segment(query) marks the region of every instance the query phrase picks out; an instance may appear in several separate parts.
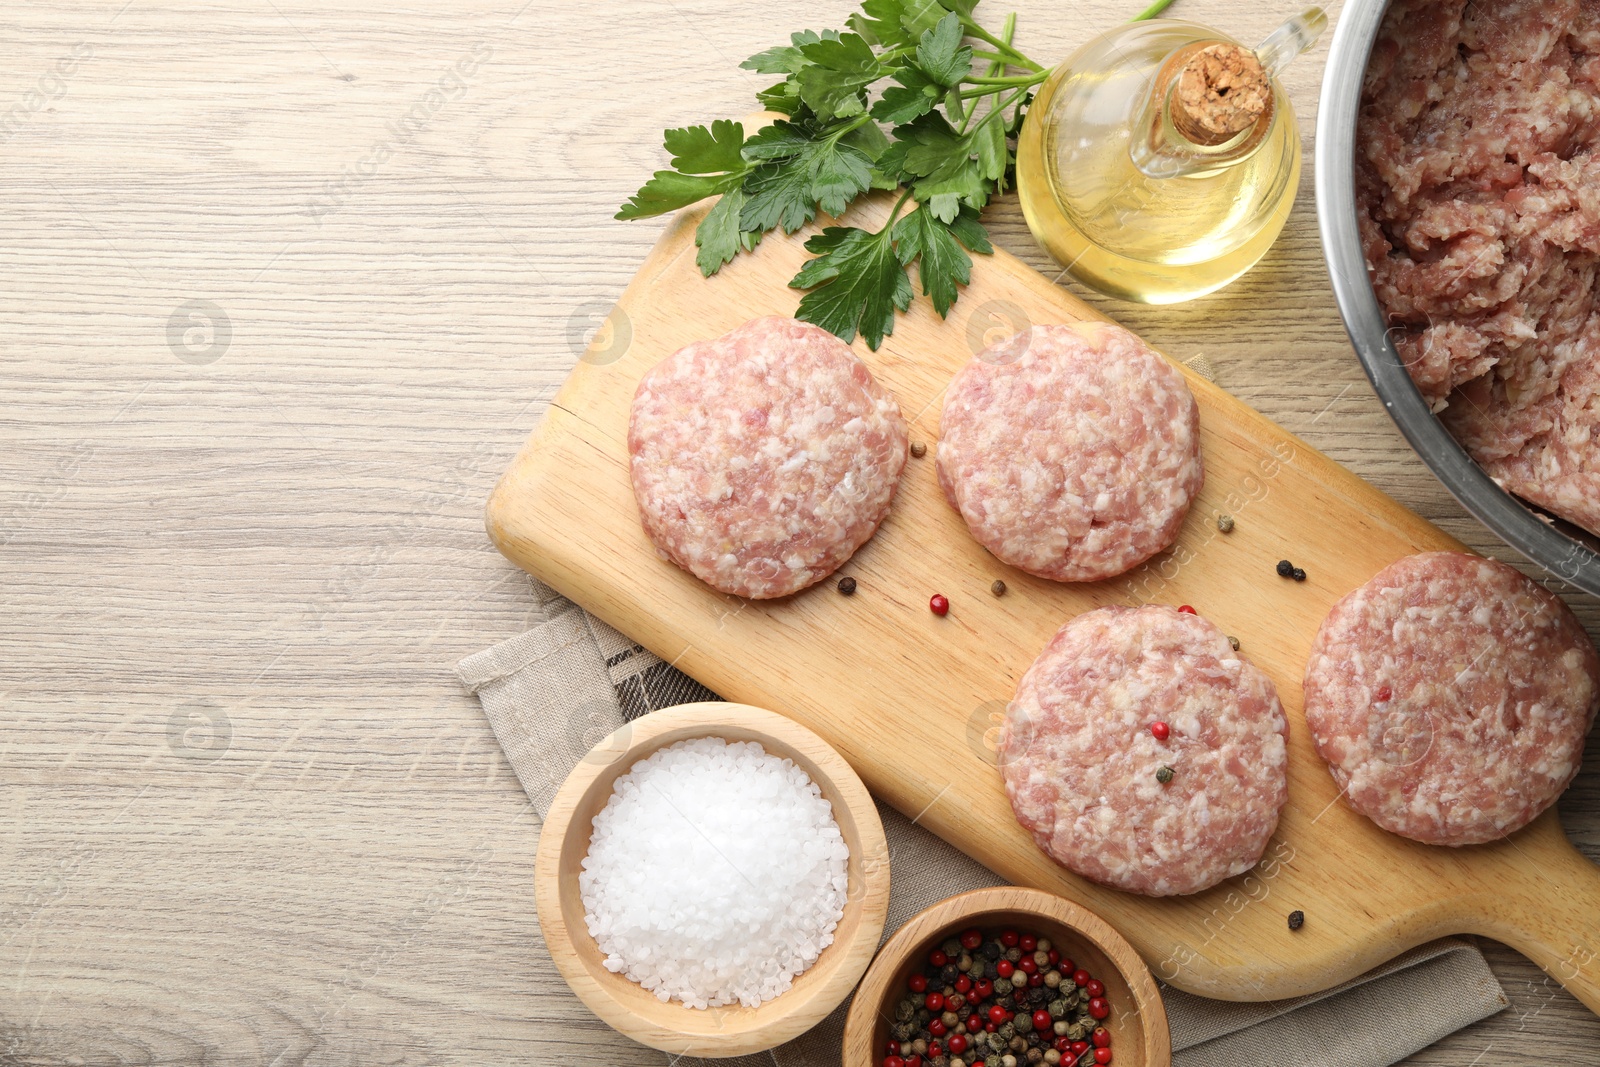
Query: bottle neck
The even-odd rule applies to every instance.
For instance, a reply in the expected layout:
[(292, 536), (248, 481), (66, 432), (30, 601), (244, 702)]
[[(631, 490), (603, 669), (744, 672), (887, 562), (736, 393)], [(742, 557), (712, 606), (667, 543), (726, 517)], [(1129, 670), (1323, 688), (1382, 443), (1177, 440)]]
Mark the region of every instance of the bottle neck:
[(1255, 53), (1230, 41), (1198, 41), (1175, 50), (1158, 69), (1137, 120), (1129, 151), (1136, 167), (1147, 177), (1160, 180), (1214, 172), (1240, 161), (1258, 148), (1272, 127), (1276, 104), (1272, 81)]

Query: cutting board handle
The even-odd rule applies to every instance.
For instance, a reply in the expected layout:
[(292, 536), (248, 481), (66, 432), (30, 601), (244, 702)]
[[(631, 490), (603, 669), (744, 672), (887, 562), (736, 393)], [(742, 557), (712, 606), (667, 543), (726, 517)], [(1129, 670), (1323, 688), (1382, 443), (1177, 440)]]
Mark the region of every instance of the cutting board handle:
[(1552, 810), (1542, 818), (1537, 832), (1538, 846), (1515, 850), (1502, 869), (1504, 877), (1494, 898), (1481, 903), (1479, 913), (1484, 922), (1478, 932), (1504, 942), (1528, 957), (1596, 1014), (1600, 1014), (1600, 868), (1585, 858), (1566, 838)]

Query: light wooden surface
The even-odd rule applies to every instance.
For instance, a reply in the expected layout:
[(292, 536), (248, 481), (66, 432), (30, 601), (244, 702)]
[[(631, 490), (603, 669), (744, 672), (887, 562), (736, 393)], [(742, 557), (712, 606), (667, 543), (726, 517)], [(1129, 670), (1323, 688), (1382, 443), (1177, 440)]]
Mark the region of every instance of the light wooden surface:
[[(621, 1032), (645, 1044), (676, 1054), (721, 1058), (759, 1053), (800, 1036), (823, 1020), (848, 997), (868, 969), (882, 937), (888, 907), (891, 876), (889, 848), (873, 797), (842, 756), (812, 731), (773, 711), (729, 702), (687, 704), (643, 717), (599, 741), (571, 772), (552, 801), (542, 827), (535, 874), (541, 932), (554, 963), (584, 1003)], [(675, 1001), (664, 1002), (627, 977), (605, 969), (605, 955), (587, 931), (579, 878), (589, 849), (593, 820), (612, 797), (616, 780), (659, 749), (690, 739), (706, 737), (757, 742), (769, 753), (792, 761), (817, 785), (830, 805), (850, 855), (845, 906), (832, 942), (786, 992), (752, 1009), (739, 1004), (697, 1011)]]
[(881, 1061), (894, 1001), (905, 994), (907, 980), (936, 944), (972, 926), (991, 934), (997, 928), (1011, 928), (1049, 939), (1054, 949), (1102, 982), (1107, 1000), (1117, 1007), (1102, 1024), (1111, 1032), (1114, 1061), (1127, 1067), (1171, 1067), (1171, 1040), (1166, 1013), (1154, 977), (1131, 944), (1101, 918), (1058, 895), (1010, 886), (969, 891), (933, 905), (909, 919), (886, 943), (862, 983), (848, 1015), (844, 1037), (844, 1067), (875, 1067)]
[[(769, 238), (708, 283), (695, 266), (694, 227), (703, 208), (680, 215), (616, 304), (614, 330), (587, 352), (489, 500), (488, 530), (502, 551), (539, 578), (728, 698), (791, 715), (837, 747), (881, 798), (1014, 883), (1060, 893), (1113, 921), (1163, 979), (1189, 992), (1231, 1000), (1279, 1000), (1330, 989), (1422, 942), (1447, 934), (1492, 932), (1525, 952), (1600, 1012), (1600, 868), (1577, 857), (1549, 816), (1506, 840), (1467, 850), (1431, 848), (1385, 832), (1347, 806), (1310, 741), (1300, 685), (1316, 631), (1336, 601), (1396, 560), (1420, 551), (1458, 549), (1458, 543), (1218, 387), (1187, 371), (1198, 405), (1206, 481), (1171, 549), (1114, 580), (1086, 584), (1043, 581), (1001, 564), (975, 542), (945, 499), (930, 459), (910, 459), (888, 519), (842, 569), (859, 587), (846, 599), (829, 579), (786, 599), (752, 602), (720, 593), (660, 558), (640, 527), (628, 469), (628, 415), (640, 378), (664, 355), (760, 315), (793, 313), (798, 296), (784, 284), (803, 263), (806, 232)], [(1259, 867), (1198, 894), (1156, 900), (1111, 890), (1076, 877), (1049, 859), (1014, 817), (996, 768), (992, 732), (1024, 672), (1065, 620), (1098, 606), (1187, 603), (1242, 642), (1244, 654), (1273, 680), (1289, 721), (1289, 796)], [(859, 343), (855, 351), (903, 407), (913, 441), (936, 441), (944, 390), (1002, 319), (1001, 336), (1027, 323), (1081, 322), (1092, 309), (1011, 255), (1001, 250), (976, 264), (960, 309), (943, 322), (925, 305), (912, 308), (875, 353)], [(888, 213), (888, 194), (859, 209), (857, 220), (875, 228)], [(1284, 581), (1273, 568), (1286, 555), (1310, 575), (1302, 582)], [(950, 597), (950, 615), (937, 618), (926, 607), (934, 591)], [(1316, 920), (1291, 933), (1284, 918), (1298, 908)], [(1216, 529), (1221, 514), (1236, 518), (1233, 533)], [(988, 592), (997, 577), (1009, 587), (1003, 598)]]
[[(612, 222), (612, 211), (661, 160), (660, 128), (749, 112), (758, 79), (735, 64), (792, 29), (839, 24), (842, 0), (395, 4), (223, 0), (207, 5), (42, 0), (7, 7), (0, 42), (1, 181), (8, 226), (0, 243), (3, 410), (0, 414), (0, 678), (5, 728), (0, 763), (0, 1057), (15, 1063), (660, 1064), (661, 1055), (621, 1039), (571, 1003), (538, 938), (533, 899), (534, 820), (474, 701), (456, 685), (453, 663), (537, 620), (525, 578), (482, 535), (482, 500), (657, 237), (658, 224)], [(1373, 398), (1342, 334), (1317, 248), (1308, 169), (1284, 239), (1255, 272), (1219, 295), (1172, 309), (1098, 305), (1180, 358), (1204, 354), (1223, 386), (1479, 550), (1495, 546), (1410, 453)], [(1519, 956), (1487, 943), (1513, 1008), (1412, 1057), (1411, 1064), (1492, 1067), (1592, 1059), (1600, 1021)], [(1019, 3), (1018, 44), (1046, 61), (1129, 13), (1121, 0)], [(169, 318), (192, 299), (215, 302), (231, 321), (227, 347), (208, 364), (180, 360), (168, 340)], [(1561, 804), (1567, 829), (1591, 857), (1600, 857), (1600, 754), (1591, 743), (1588, 770)], [(1178, 0), (1188, 16), (1258, 38), (1288, 12), (1237, 0)], [(1325, 42), (1288, 73), (1308, 144)], [(988, 213), (998, 240), (1044, 270), (1009, 196)], [(183, 313), (173, 344), (192, 361), (215, 354), (213, 337)], [(467, 75), (449, 73), (482, 43), (493, 52)], [(1595, 633), (1596, 602), (1572, 600)]]

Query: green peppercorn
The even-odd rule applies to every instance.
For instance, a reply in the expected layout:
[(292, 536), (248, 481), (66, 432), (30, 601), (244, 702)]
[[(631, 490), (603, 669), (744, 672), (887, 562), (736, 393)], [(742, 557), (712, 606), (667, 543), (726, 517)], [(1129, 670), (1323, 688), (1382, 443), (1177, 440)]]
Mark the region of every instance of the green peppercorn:
[(910, 997), (901, 1001), (896, 1005), (895, 1014), (897, 1021), (909, 1021), (916, 1013), (916, 1004)]
[(1013, 987), (1011, 981), (1004, 978), (997, 978), (993, 984), (994, 992), (1001, 997), (1011, 994)]
[(1019, 961), (1021, 957), (1021, 952), (1019, 947), (1010, 947), (1005, 954), (1005, 958), (1010, 962), (1015, 963)]
[(1230, 635), (1229, 634), (1228, 639), (1231, 648), (1235, 651), (1239, 651), (1241, 647), (1241, 643), (1237, 637)]
[(1033, 1021), (1030, 1013), (1019, 1011), (1011, 1021), (1019, 1033), (1025, 1034), (1033, 1030)]
[(1173, 779), (1175, 775), (1174, 768), (1164, 765), (1156, 771), (1156, 777), (1159, 783), (1165, 785), (1170, 783)]
[(1222, 514), (1217, 517), (1217, 527), (1219, 531), (1225, 534), (1232, 532), (1235, 524), (1232, 515)]

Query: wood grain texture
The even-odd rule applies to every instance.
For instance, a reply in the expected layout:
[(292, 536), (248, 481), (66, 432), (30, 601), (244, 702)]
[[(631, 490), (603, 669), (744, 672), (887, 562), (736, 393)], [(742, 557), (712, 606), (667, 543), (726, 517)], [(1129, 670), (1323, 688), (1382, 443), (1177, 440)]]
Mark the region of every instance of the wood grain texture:
[[(661, 232), (660, 224), (613, 222), (613, 211), (662, 161), (660, 129), (750, 111), (759, 79), (736, 64), (793, 29), (839, 25), (846, 1), (627, 0), (313, 4), (307, 0), (185, 2), (35, 0), (0, 15), (0, 180), (7, 227), (0, 245), (0, 608), (0, 1060), (19, 1063), (660, 1065), (661, 1054), (626, 1041), (572, 1002), (539, 939), (532, 891), (536, 820), (453, 663), (540, 618), (525, 579), (483, 537), (482, 501)], [(1173, 355), (1207, 357), (1221, 385), (1476, 549), (1507, 555), (1441, 488), (1382, 414), (1343, 336), (1317, 245), (1308, 163), (1294, 214), (1273, 253), (1238, 284), (1192, 305), (1147, 309), (1086, 298)], [(1600, 1021), (1515, 952), (1485, 943), (1514, 1007), (1411, 1058), (1430, 1067), (1588, 1061), (1600, 1040)], [(1048, 61), (1129, 13), (1122, 0), (1020, 1), (1018, 44)], [(169, 346), (168, 319), (189, 300), (211, 300), (230, 316), (231, 343), (212, 363), (187, 363)], [(361, 171), (370, 151), (482, 40), (494, 51), (395, 153)], [(1592, 742), (1587, 770), (1562, 803), (1564, 825), (1591, 857), (1600, 857), (1600, 751)], [(1178, 0), (1177, 13), (1259, 39), (1288, 12), (1239, 0)], [(997, 241), (1052, 277), (1008, 196), (986, 214)], [(1309, 147), (1325, 42), (1287, 77)], [(94, 51), (65, 78), (51, 73), (82, 42)], [(1595, 633), (1596, 601), (1568, 598)]]
[[(889, 848), (873, 797), (843, 757), (816, 734), (774, 711), (734, 703), (714, 702), (682, 705), (635, 720), (598, 742), (568, 776), (551, 803), (542, 828), (535, 873), (541, 931), (556, 966), (582, 1000), (619, 1031), (643, 1043), (675, 1054), (714, 1058), (736, 1057), (764, 1051), (800, 1036), (823, 1020), (849, 996), (871, 963), (882, 937), (888, 907), (891, 874)], [(850, 852), (846, 903), (831, 943), (785, 993), (752, 1009), (738, 1004), (699, 1011), (661, 1000), (631, 980), (605, 969), (605, 955), (586, 930), (579, 878), (590, 844), (593, 820), (613, 795), (615, 782), (639, 761), (670, 745), (701, 736), (759, 743), (768, 753), (790, 760), (810, 777), (833, 808), (840, 832)]]
[[(610, 331), (587, 352), (492, 495), (487, 515), (490, 534), (509, 558), (726, 697), (789, 714), (839, 748), (878, 796), (1016, 884), (1063, 894), (1115, 923), (1162, 980), (1196, 994), (1240, 1001), (1284, 1000), (1337, 986), (1415, 945), (1450, 933), (1492, 933), (1523, 951), (1600, 1012), (1600, 871), (1575, 853), (1550, 815), (1504, 841), (1468, 849), (1426, 847), (1380, 830), (1345, 804), (1309, 738), (1300, 683), (1317, 629), (1337, 600), (1404, 555), (1461, 545), (1209, 382), (1187, 371), (1198, 405), (1206, 480), (1172, 548), (1118, 578), (1096, 583), (1055, 583), (1003, 566), (975, 542), (943, 495), (931, 460), (911, 460), (888, 519), (840, 571), (857, 579), (857, 595), (841, 598), (828, 580), (786, 599), (755, 601), (722, 594), (660, 558), (641, 529), (629, 475), (628, 415), (640, 378), (664, 356), (762, 314), (792, 314), (799, 296), (783, 284), (800, 268), (806, 234), (774, 236), (708, 281), (694, 265), (694, 232), (704, 208), (681, 212), (617, 304)], [(994, 732), (1022, 674), (1066, 619), (1107, 604), (1190, 604), (1243, 643), (1243, 654), (1272, 678), (1289, 719), (1289, 798), (1258, 868), (1197, 895), (1151, 900), (1076, 878), (1048, 858), (1014, 817), (995, 764)], [(913, 307), (876, 352), (858, 341), (855, 351), (902, 406), (913, 440), (934, 441), (945, 386), (980, 350), (1031, 323), (1081, 322), (1094, 311), (1003, 250), (975, 265), (964, 308), (941, 322), (928, 306)], [(887, 194), (859, 208), (851, 220), (877, 227), (892, 199)], [(1285, 581), (1273, 572), (1284, 554), (1310, 574), (1306, 581)], [(1289, 932), (1284, 917), (1297, 908), (1317, 917), (1304, 931)], [(926, 597), (937, 590), (952, 601), (947, 619), (930, 614)], [(1003, 599), (988, 593), (997, 576), (1009, 587)], [(1236, 518), (1231, 534), (1216, 528), (1222, 513)]]
[(1167, 1016), (1154, 978), (1134, 948), (1116, 930), (1089, 911), (1054, 894), (1018, 887), (998, 887), (970, 891), (934, 904), (908, 920), (883, 947), (853, 1000), (845, 1028), (843, 1067), (875, 1067), (889, 1034), (887, 1028), (895, 1001), (905, 994), (907, 981), (937, 944), (973, 926), (991, 935), (998, 929), (1020, 930), (1051, 941), (1051, 947), (1102, 982), (1107, 1000), (1117, 1007), (1103, 1024), (1111, 1033), (1115, 1062), (1126, 1067), (1170, 1067), (1172, 1054)]

